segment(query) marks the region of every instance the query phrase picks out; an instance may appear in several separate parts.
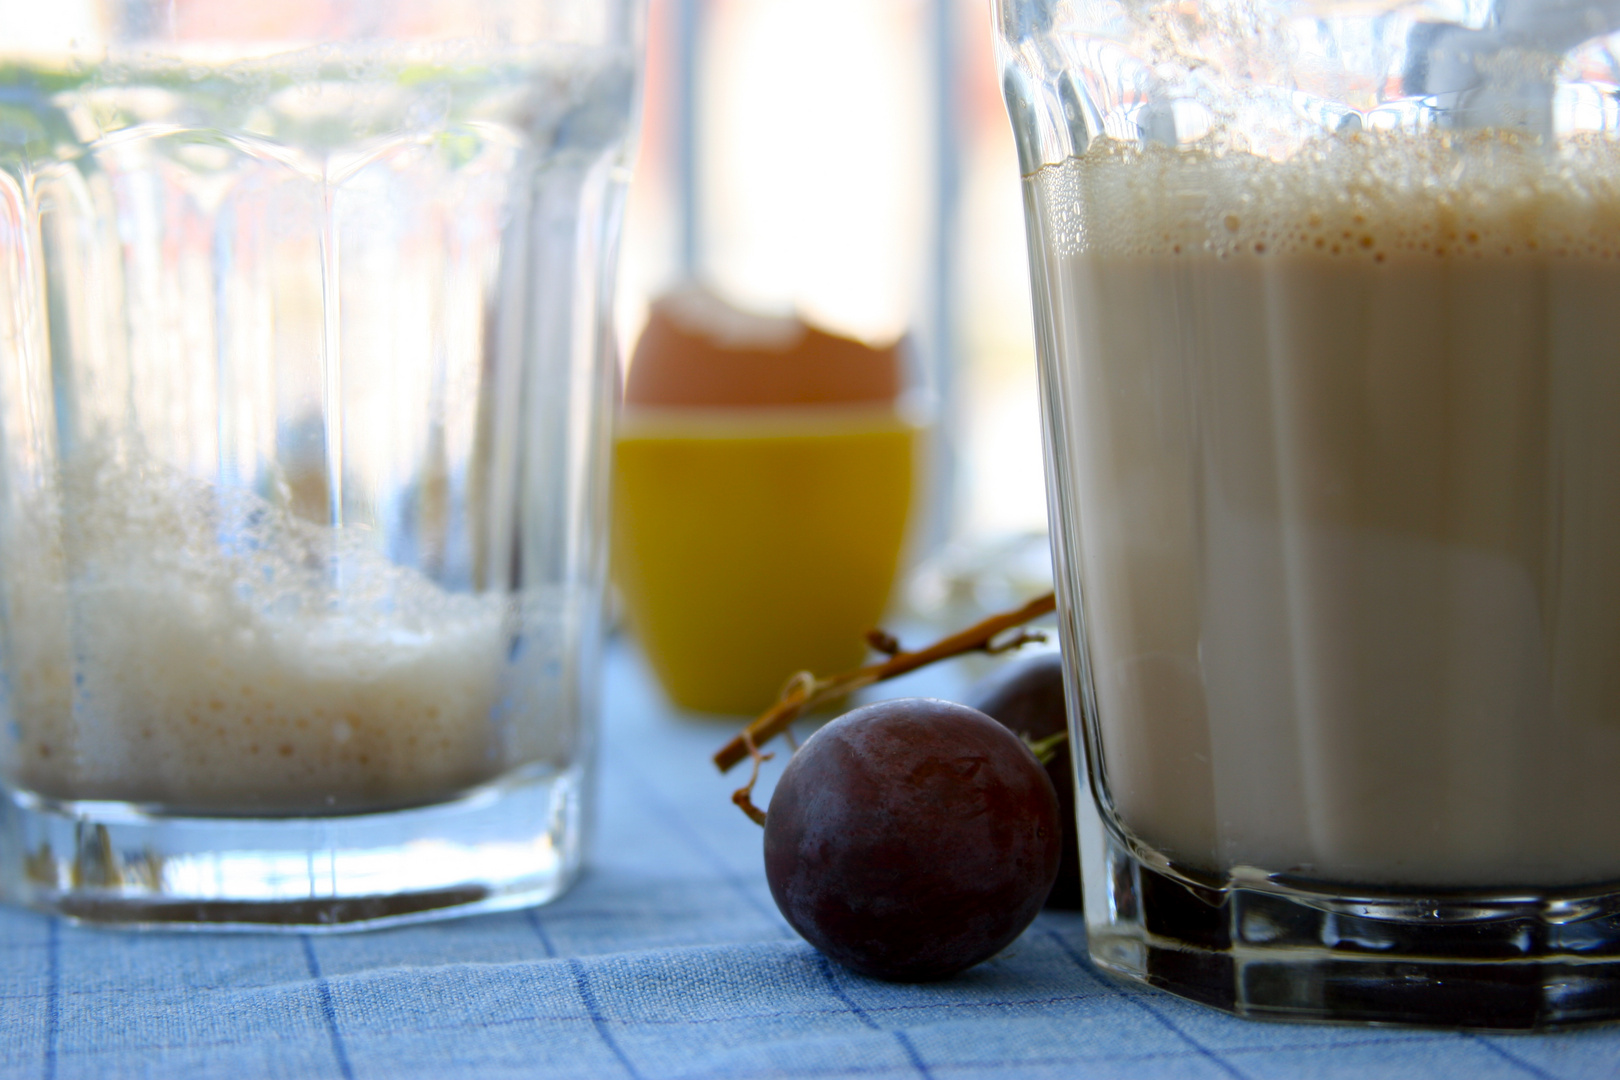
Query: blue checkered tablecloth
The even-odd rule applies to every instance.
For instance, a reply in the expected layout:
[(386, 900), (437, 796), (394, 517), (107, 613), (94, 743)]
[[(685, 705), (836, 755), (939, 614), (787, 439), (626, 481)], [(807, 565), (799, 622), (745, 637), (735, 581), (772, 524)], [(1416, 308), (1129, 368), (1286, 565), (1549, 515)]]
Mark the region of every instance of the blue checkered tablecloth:
[(590, 872), (570, 894), (540, 910), (346, 936), (221, 936), (103, 932), (12, 910), (0, 917), (0, 1079), (65, 1080), (93, 1077), (503, 1078), (866, 1078), (1313, 1077), (1610, 1077), (1620, 1075), (1620, 1026), (1536, 1037), (1277, 1025), (1242, 1021), (1099, 976), (1084, 959), (1084, 931), (1078, 916), (1044, 914), (1008, 952), (949, 983), (903, 987), (871, 981), (829, 964), (794, 935), (776, 912), (763, 878), (759, 830), (728, 803), (736, 778), (718, 776), (706, 759), (732, 729), (670, 715), (632, 654), (620, 647), (610, 657), (600, 795), (601, 814)]

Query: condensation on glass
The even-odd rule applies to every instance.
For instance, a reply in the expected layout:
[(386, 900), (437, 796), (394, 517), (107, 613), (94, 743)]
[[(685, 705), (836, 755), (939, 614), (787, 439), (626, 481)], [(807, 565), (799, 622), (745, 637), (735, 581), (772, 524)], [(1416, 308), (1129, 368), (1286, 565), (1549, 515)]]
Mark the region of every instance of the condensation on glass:
[(1620, 1014), (1620, 516), (1620, 116), (1620, 9), (1608, 2), (1341, 4), (999, 0), (995, 6), (1005, 95), (1019, 141), (1046, 412), (1049, 484), (1073, 716), (1092, 796), (1081, 818), (1090, 952), (1102, 967), (1247, 1016), (1514, 1028), (1577, 1024)]
[(641, 43), (637, 3), (558, 0), (305, 0), (268, 7), (201, 0), (86, 0), (46, 6), (0, 1), (0, 322), (0, 885), (11, 900), (89, 920), (136, 923), (345, 925), (536, 902), (558, 894), (578, 871), (586, 819), (603, 596), (603, 486), (614, 369), (606, 327)]

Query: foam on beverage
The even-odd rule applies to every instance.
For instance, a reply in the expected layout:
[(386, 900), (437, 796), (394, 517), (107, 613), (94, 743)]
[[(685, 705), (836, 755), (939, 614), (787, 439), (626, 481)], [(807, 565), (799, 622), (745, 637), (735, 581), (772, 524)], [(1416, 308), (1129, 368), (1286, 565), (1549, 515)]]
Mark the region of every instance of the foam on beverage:
[(1099, 142), (1030, 180), (1045, 224), (1046, 275), (1069, 427), (1056, 432), (1060, 481), (1078, 503), (1070, 537), (1110, 794), (1125, 826), (1178, 861), (1215, 870), (1244, 865), (1347, 881), (1432, 884), (1570, 884), (1620, 878), (1620, 422), (1620, 150), (1601, 140), (1574, 139), (1554, 148), (1501, 131), (1361, 135), (1327, 140), (1287, 160)]
[(1620, 153), (1604, 138), (1576, 137), (1550, 152), (1535, 138), (1493, 129), (1435, 133), (1426, 136), (1362, 133), (1320, 142), (1281, 162), (1245, 153), (1218, 154), (1098, 139), (1084, 155), (1038, 175), (1048, 219), (1048, 240), (1058, 254), (1213, 256), (1309, 255), (1383, 262), (1402, 255), (1446, 259), (1527, 256), (1620, 258)]
[(11, 613), (9, 706), (17, 731), (16, 768), (22, 786), (57, 796), (154, 802), (180, 808), (284, 811), (395, 805), (446, 796), (492, 775), (503, 762), (495, 717), (513, 624), (505, 596), (453, 594), (368, 548), (365, 535), (313, 525), (249, 493), (228, 493), (147, 460), (128, 460), (100, 446), (75, 453), (56, 498), (40, 498), (8, 529), (6, 597)]

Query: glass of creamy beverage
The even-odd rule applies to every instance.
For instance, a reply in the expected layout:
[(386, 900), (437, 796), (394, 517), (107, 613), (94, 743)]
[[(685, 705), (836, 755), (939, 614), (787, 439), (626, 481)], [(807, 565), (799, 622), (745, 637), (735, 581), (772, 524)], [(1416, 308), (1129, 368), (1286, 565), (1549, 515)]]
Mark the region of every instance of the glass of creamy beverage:
[(1620, 204), (1619, 7), (1610, 0), (1372, 3), (996, 0), (1003, 87), (1020, 147), (1045, 406), (1048, 480), (1074, 737), (1090, 792), (1080, 820), (1091, 957), (1104, 968), (1244, 1016), (1521, 1029), (1620, 1017)]
[(0, 889), (8, 900), (94, 922), (212, 926), (353, 926), (544, 902), (577, 874), (587, 827), (604, 581), (606, 456), (615, 367), (606, 327), (640, 56), (639, 0), (291, 0), (270, 6), (209, 0), (0, 0), (0, 521)]

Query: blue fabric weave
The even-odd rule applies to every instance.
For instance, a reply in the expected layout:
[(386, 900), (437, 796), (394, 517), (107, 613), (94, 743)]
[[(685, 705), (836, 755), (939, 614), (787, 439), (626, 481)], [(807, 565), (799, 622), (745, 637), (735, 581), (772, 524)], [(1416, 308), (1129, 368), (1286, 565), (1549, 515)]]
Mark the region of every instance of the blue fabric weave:
[(918, 987), (871, 982), (828, 963), (795, 936), (776, 912), (763, 879), (759, 830), (728, 802), (736, 777), (718, 777), (706, 759), (732, 729), (670, 716), (632, 656), (617, 649), (610, 659), (597, 832), (591, 871), (569, 895), (540, 910), (347, 936), (223, 936), (100, 932), (13, 910), (0, 916), (0, 1079), (63, 1080), (98, 1077), (482, 1078), (897, 1078), (1270, 1078), (1274, 1077), (1561, 1078), (1620, 1076), (1620, 1026), (1536, 1037), (1263, 1024), (1239, 1020), (1101, 977), (1086, 963), (1079, 917), (1045, 913), (1008, 953), (950, 982)]

